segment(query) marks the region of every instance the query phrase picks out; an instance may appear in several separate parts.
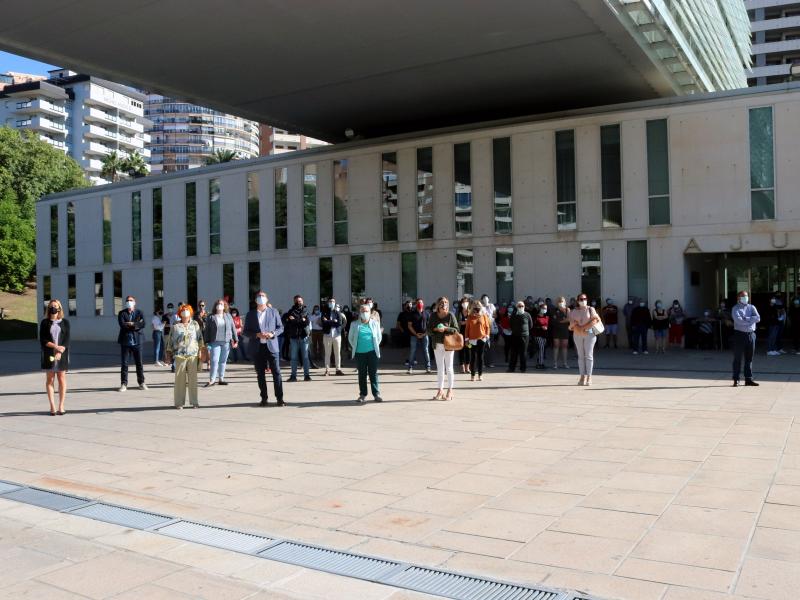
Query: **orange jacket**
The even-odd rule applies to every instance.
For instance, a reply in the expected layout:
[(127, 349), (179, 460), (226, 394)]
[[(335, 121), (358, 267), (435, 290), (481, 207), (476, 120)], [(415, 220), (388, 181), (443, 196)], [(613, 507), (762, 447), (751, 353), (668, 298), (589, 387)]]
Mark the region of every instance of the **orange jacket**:
[(491, 328), (489, 319), (486, 314), (481, 313), (477, 318), (470, 315), (466, 322), (464, 338), (471, 340), (477, 340), (484, 339), (490, 335)]

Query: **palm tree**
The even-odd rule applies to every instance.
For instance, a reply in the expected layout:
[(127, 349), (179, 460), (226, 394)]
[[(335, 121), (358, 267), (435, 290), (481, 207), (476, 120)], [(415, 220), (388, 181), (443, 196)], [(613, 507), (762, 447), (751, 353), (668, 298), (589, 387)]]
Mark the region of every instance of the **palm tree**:
[(124, 170), (124, 161), (117, 152), (115, 149), (105, 156), (102, 161), (101, 176), (105, 179), (115, 182), (119, 181), (120, 175)]
[(137, 152), (135, 151), (122, 161), (122, 170), (132, 178), (144, 177), (148, 174), (147, 165), (142, 156)]
[(222, 149), (216, 149), (206, 160), (206, 164), (210, 165), (213, 164), (230, 162), (234, 160), (238, 160), (239, 156), (238, 152), (232, 150)]

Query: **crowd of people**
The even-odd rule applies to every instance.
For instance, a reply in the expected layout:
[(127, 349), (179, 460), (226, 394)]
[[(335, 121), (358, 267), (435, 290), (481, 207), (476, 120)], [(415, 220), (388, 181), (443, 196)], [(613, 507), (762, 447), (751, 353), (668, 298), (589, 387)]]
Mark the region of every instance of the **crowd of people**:
[[(294, 297), (292, 306), (283, 313), (272, 306), (265, 291), (259, 290), (245, 317), (223, 297), (217, 300), (209, 313), (202, 299), (195, 310), (189, 303), (168, 304), (165, 310), (156, 310), (150, 322), (155, 366), (170, 367), (175, 376), (173, 395), (175, 408), (198, 407), (198, 378), (204, 367), (209, 371), (205, 387), (229, 385), (225, 378), (227, 362), (250, 361), (254, 366), (262, 407), (268, 404), (267, 374), (271, 376), (277, 406), (285, 406), (281, 361), (289, 362), (290, 374), (285, 383), (298, 382), (298, 370), (302, 367), (304, 381), (311, 381), (311, 370), (322, 364), (323, 375), (343, 376), (342, 353), (349, 351), (358, 373), (358, 403), (365, 403), (370, 392), (375, 402), (382, 402), (378, 372), (382, 346), (388, 342), (409, 349), (404, 369), (411, 375), (422, 360), (427, 375), (435, 363), (437, 388), (433, 400), (453, 400), (456, 379), (453, 359), (457, 354), (461, 374), (470, 374), (470, 381), (483, 381), (484, 368), (493, 368), (501, 338), (506, 371), (526, 373), (529, 360), (535, 360), (535, 369), (546, 369), (548, 352), (552, 369), (570, 369), (568, 350), (575, 347), (580, 386), (591, 386), (596, 344), (604, 340), (604, 348), (617, 348), (620, 325), (624, 321), (629, 350), (635, 355), (648, 353), (649, 333), (652, 329), (656, 353), (665, 353), (668, 347), (733, 348), (733, 385), (738, 387), (743, 370), (746, 385), (755, 385), (752, 368), (757, 326), (763, 319), (745, 291), (739, 292), (735, 306), (721, 302), (716, 311), (704, 310), (702, 317), (690, 320), (677, 298), (668, 308), (659, 299), (650, 308), (645, 301), (632, 298), (620, 309), (610, 297), (604, 305), (582, 293), (573, 298), (532, 298), (495, 305), (486, 294), (477, 299), (465, 296), (452, 305), (446, 296), (427, 306), (422, 298), (406, 301), (387, 337), (382, 313), (372, 298), (361, 298), (354, 310), (330, 297), (309, 311), (301, 294)], [(46, 387), (51, 415), (63, 415), (69, 359), (70, 327), (59, 300), (51, 299), (40, 324), (41, 368), (46, 371)], [(128, 361), (135, 363), (138, 389), (147, 390), (142, 356), (146, 319), (131, 295), (118, 315), (120, 351), (120, 393), (128, 389)], [(782, 346), (786, 326), (790, 329), (795, 354), (800, 354), (800, 293), (785, 307), (781, 294), (772, 296), (765, 318), (768, 357), (788, 353)], [(55, 402), (56, 380), (58, 384), (58, 406)]]

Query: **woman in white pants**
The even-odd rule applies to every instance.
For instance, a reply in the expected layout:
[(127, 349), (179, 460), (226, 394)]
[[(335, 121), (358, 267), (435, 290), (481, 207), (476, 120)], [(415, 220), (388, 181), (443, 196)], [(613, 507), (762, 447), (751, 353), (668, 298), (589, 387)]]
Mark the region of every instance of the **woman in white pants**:
[(593, 352), (597, 337), (591, 328), (601, 320), (594, 308), (587, 305), (587, 295), (582, 293), (577, 297), (577, 307), (571, 310), (569, 316), (569, 329), (574, 333), (573, 337), (578, 356), (578, 362), (580, 377), (578, 384), (588, 386), (592, 384)]
[[(459, 332), (459, 325), (457, 319), (449, 310), (449, 300), (445, 297), (441, 297), (436, 301), (435, 310), (428, 319), (427, 332), (434, 350), (437, 369), (437, 392), (433, 399), (438, 400), (442, 399), (447, 400), (453, 400), (454, 377), (453, 364), (454, 351), (446, 351), (444, 345), (444, 335)], [(446, 396), (444, 392), (445, 374), (448, 380), (448, 390)]]
[(335, 368), (335, 374), (339, 376), (345, 375), (341, 369), (341, 347), (343, 324), (343, 316), (337, 308), (335, 299), (332, 297), (322, 309), (320, 319), (323, 335), (324, 360), (325, 376), (329, 376), (329, 369), (331, 352), (333, 352)]

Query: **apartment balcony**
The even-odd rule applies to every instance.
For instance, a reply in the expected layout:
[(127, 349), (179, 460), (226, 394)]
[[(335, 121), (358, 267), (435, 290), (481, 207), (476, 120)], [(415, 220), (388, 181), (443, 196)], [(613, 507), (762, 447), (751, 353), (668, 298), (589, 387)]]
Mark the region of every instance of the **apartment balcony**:
[(88, 124), (90, 125), (84, 125), (83, 132), (84, 137), (104, 140), (115, 141), (117, 140), (117, 136), (116, 132), (104, 128), (96, 125)]
[(107, 112), (94, 107), (90, 107), (84, 116), (84, 120), (89, 121), (116, 125), (118, 121), (116, 115)]
[(124, 113), (127, 118), (143, 117), (143, 107), (136, 107), (131, 104), (131, 100), (124, 95), (102, 87), (95, 84), (91, 84), (85, 101), (87, 104), (107, 108), (112, 108)]
[(91, 158), (84, 161), (83, 167), (85, 171), (98, 173), (103, 169), (103, 164), (101, 160)]
[(58, 149), (62, 150), (66, 152), (66, 145), (64, 141), (52, 138), (48, 136), (39, 134), (39, 139), (43, 141)]
[(792, 53), (800, 51), (800, 39), (796, 39), (790, 40), (762, 43), (752, 45), (752, 55), (757, 55), (775, 53)]
[(791, 75), (792, 64), (780, 64), (778, 65), (770, 65), (759, 67), (754, 67), (747, 72), (747, 77), (750, 78), (781, 76), (787, 77)]
[(127, 131), (140, 134), (144, 132), (144, 125), (140, 122), (134, 119), (130, 119), (125, 117), (121, 115), (118, 120), (118, 124), (121, 129), (126, 129)]
[(29, 117), (17, 120), (15, 124), (18, 129), (26, 129), (42, 131), (48, 134), (60, 137), (66, 136), (66, 128), (64, 123), (53, 121), (48, 118), (37, 115), (34, 115)]
[(84, 153), (87, 155), (104, 156), (111, 153), (112, 151), (116, 151), (122, 158), (128, 154), (115, 147), (110, 146), (97, 142), (91, 141), (85, 146)]
[(272, 133), (271, 138), (273, 143), (288, 144), (299, 144), (302, 136), (293, 134), (285, 133)]
[(42, 113), (57, 120), (66, 118), (66, 112), (65, 108), (42, 98), (33, 99), (20, 101), (16, 103), (14, 112), (18, 114), (31, 114)]

